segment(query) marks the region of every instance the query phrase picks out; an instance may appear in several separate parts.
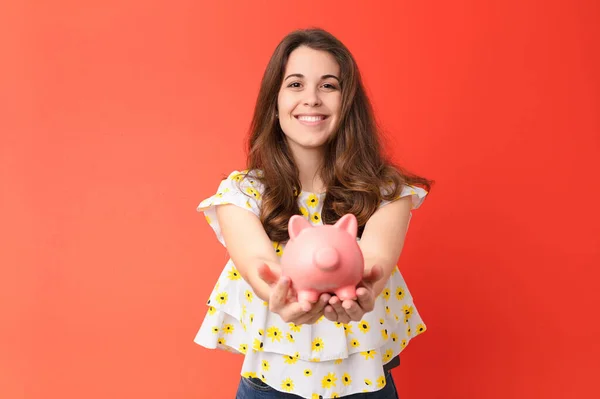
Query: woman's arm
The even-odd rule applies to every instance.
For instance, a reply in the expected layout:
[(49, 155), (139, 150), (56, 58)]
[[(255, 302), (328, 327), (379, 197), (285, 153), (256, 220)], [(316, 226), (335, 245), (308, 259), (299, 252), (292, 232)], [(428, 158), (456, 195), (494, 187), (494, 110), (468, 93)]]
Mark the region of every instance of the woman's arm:
[(252, 213), (237, 206), (228, 204), (216, 206), (216, 214), (229, 255), (244, 280), (251, 286), (258, 297), (265, 301), (269, 301), (270, 290), (269, 285), (259, 277), (258, 271), (260, 266), (265, 264), (278, 275), (280, 270), (279, 259), (271, 242), (258, 217)]
[(359, 243), (365, 262), (365, 272), (364, 277), (357, 289), (357, 300), (346, 300), (342, 302), (335, 296), (330, 299), (329, 304), (325, 309), (324, 314), (330, 320), (344, 323), (361, 320), (364, 314), (372, 310), (377, 297), (382, 291), (401, 254), (408, 226), (412, 204), (411, 196), (407, 196), (392, 202), (378, 209), (371, 217), (366, 225)]
[(365, 270), (368, 271), (376, 264), (382, 268), (383, 274), (382, 278), (374, 284), (373, 291), (374, 296), (377, 297), (382, 291), (391, 273), (396, 266), (402, 251), (408, 227), (412, 205), (412, 200), (409, 195), (392, 202), (378, 209), (372, 216), (367, 223), (364, 230), (359, 244), (365, 260)]
[(299, 303), (291, 293), (290, 279), (285, 277), (281, 278), (279, 259), (272, 244), (259, 219), (256, 215), (235, 205), (219, 205), (216, 209), (217, 218), (221, 227), (221, 231), (230, 256), (241, 276), (250, 285), (257, 296), (268, 303), (271, 311), (278, 314), (284, 322), (292, 322), (296, 324), (311, 324), (317, 321), (323, 314), (324, 309), (331, 296), (323, 293), (316, 304), (311, 304), (307, 302)]

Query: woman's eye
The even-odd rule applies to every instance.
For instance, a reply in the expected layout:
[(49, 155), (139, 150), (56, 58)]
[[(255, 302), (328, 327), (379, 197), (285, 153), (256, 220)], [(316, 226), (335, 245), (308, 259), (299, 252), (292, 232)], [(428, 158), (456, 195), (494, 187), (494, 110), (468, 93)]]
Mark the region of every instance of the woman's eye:
[(326, 82), (323, 86), (324, 88), (328, 89), (332, 89), (334, 90), (338, 88), (335, 85), (327, 83)]
[(290, 87), (296, 88), (300, 87), (300, 83), (298, 82), (294, 82), (289, 85), (287, 86)]

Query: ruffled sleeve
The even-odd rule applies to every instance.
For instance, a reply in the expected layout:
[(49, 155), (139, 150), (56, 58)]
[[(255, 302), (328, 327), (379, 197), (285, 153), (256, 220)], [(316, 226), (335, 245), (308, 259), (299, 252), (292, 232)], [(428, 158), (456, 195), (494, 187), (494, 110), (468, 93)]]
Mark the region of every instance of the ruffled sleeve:
[(252, 213), (259, 216), (262, 193), (262, 186), (253, 173), (246, 171), (233, 171), (228, 177), (221, 182), (215, 194), (201, 201), (196, 210), (204, 213), (206, 220), (215, 233), (218, 240), (225, 246), (226, 246), (216, 215), (216, 206), (221, 205), (230, 204), (235, 205)]
[[(425, 189), (416, 186), (408, 185), (404, 185), (401, 190), (400, 195), (395, 199), (399, 199), (405, 197), (410, 196), (412, 201), (412, 210), (417, 209), (421, 206), (425, 199), (428, 193)], [(380, 206), (381, 207), (388, 204), (392, 202), (387, 200), (382, 200)]]

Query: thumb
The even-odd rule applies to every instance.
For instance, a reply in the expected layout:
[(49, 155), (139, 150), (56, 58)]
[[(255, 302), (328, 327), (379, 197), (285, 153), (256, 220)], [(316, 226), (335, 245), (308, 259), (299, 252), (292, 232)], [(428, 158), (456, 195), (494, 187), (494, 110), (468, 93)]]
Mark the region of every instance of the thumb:
[(263, 263), (264, 264), (259, 265), (257, 269), (258, 273), (258, 276), (269, 285), (273, 285), (277, 283), (280, 277), (279, 273), (274, 272), (268, 265)]
[(369, 271), (365, 272), (363, 279), (364, 282), (373, 284), (379, 280), (383, 277), (383, 270), (381, 266), (377, 265), (373, 265)]

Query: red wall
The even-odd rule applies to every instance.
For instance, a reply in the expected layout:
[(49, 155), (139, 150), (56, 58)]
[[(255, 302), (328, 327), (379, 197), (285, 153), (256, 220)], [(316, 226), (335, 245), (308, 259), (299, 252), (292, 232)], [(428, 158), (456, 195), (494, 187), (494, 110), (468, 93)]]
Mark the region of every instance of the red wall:
[(597, 311), (600, 256), (598, 160), (600, 146), (599, 3), (595, 1), (421, 1), (381, 2), (193, 1), (147, 0), (29, 1), (9, 0), (0, 5), (0, 261), (2, 277), (0, 281), (0, 398), (177, 398), (234, 397), (242, 357), (203, 349), (191, 342), (205, 314), (205, 302), (227, 256), (195, 206), (214, 191), (222, 174), (244, 167), (244, 140), (261, 75), (274, 46), (290, 29), (315, 25), (331, 30), (355, 53), (396, 160), (438, 182), (427, 201), (415, 214), (400, 265), (430, 330), (409, 346), (395, 375), (402, 398), (600, 398), (597, 381), (600, 355)]

